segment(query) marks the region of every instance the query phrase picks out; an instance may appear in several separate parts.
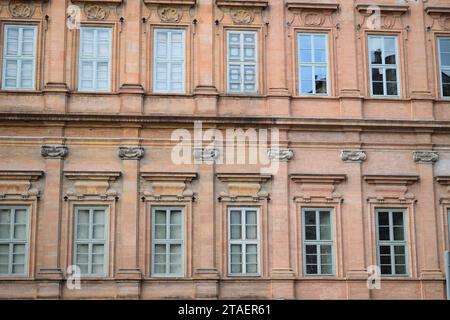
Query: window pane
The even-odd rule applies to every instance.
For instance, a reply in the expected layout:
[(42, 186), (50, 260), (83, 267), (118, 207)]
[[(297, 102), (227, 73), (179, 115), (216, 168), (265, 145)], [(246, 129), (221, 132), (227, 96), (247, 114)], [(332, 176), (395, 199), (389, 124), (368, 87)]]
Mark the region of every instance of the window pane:
[(383, 80), (383, 69), (379, 68), (372, 68), (372, 81), (378, 81), (382, 82)]
[(312, 36), (303, 34), (299, 36), (299, 45), (300, 49), (311, 49), (311, 37)]
[(160, 224), (165, 225), (166, 223), (166, 211), (164, 210), (156, 210), (155, 213), (155, 224)]
[[(15, 212), (15, 223), (18, 224), (26, 224), (27, 222), (27, 211), (23, 209), (16, 209)], [(1, 224), (1, 220), (0, 222)]]
[(97, 226), (93, 226), (93, 239), (104, 239), (105, 237), (105, 229), (103, 225), (95, 225)]
[(14, 228), (14, 239), (19, 240), (26, 240), (26, 225), (15, 225)]
[(450, 66), (450, 53), (442, 52), (441, 52), (440, 56), (441, 66)]
[(371, 51), (370, 55), (371, 63), (374, 64), (381, 64), (382, 62), (382, 52), (380, 48), (379, 50), (373, 51)]
[(382, 265), (380, 266), (381, 274), (385, 275), (389, 275), (392, 274), (392, 270), (390, 265)]
[(396, 64), (396, 57), (395, 52), (390, 52), (386, 51), (385, 64)]
[(390, 238), (389, 227), (385, 227), (381, 226), (379, 228), (379, 240), (390, 240)]
[(397, 84), (395, 83), (389, 83), (388, 81), (387, 86), (387, 95), (398, 95), (398, 93)]
[(443, 52), (450, 52), (450, 38), (441, 38), (440, 41), (440, 51)]
[(246, 239), (257, 239), (257, 226), (246, 226)]
[(170, 239), (174, 240), (177, 239), (182, 239), (182, 227), (180, 226), (171, 226), (170, 229)]
[(232, 225), (240, 225), (241, 223), (241, 211), (231, 211), (231, 215), (230, 213), (231, 218), (230, 220)]
[(14, 28), (8, 27), (7, 32), (7, 47), (6, 51), (7, 55), (17, 55), (18, 53), (18, 42), (19, 32), (19, 28)]
[[(386, 79), (387, 81), (396, 82), (397, 80), (397, 73), (396, 69), (386, 69)], [(374, 80), (376, 80), (375, 78)]]
[(312, 62), (312, 51), (308, 49), (307, 50), (303, 49), (300, 49), (300, 62), (303, 63), (307, 63)]
[(315, 225), (316, 223), (316, 218), (315, 211), (305, 211), (305, 225)]
[(307, 265), (306, 268), (306, 273), (309, 274), (316, 274), (318, 273), (318, 269), (317, 265)]
[(308, 240), (315, 240), (317, 239), (316, 234), (316, 227), (314, 226), (305, 226), (305, 239)]
[(242, 238), (241, 231), (241, 226), (231, 226), (231, 239), (240, 239)]
[(382, 95), (384, 94), (383, 83), (381, 82), (373, 82), (372, 85), (372, 90), (374, 95)]
[(325, 63), (327, 62), (326, 51), (324, 50), (314, 50), (314, 62), (319, 63)]
[(173, 226), (174, 224), (178, 225), (181, 225), (182, 223), (182, 218), (181, 211), (177, 210), (173, 210), (172, 212), (171, 210), (170, 222)]
[(154, 267), (154, 272), (157, 274), (165, 274), (166, 272), (166, 265), (164, 264), (155, 264)]
[(155, 228), (155, 239), (166, 239), (166, 226), (164, 225), (156, 225)]
[(257, 223), (257, 215), (256, 211), (246, 211), (246, 224), (249, 225), (256, 225)]
[(406, 266), (404, 265), (398, 265), (400, 266), (395, 266), (395, 273), (401, 275), (406, 274)]

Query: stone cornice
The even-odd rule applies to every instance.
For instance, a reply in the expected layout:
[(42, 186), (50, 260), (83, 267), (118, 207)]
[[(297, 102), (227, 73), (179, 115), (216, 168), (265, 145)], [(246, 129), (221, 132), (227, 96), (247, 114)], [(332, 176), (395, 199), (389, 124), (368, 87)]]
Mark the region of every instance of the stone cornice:
[(44, 175), (44, 171), (34, 170), (27, 171), (17, 170), (1, 170), (0, 173), (0, 180), (24, 180), (35, 181), (37, 180)]
[(216, 5), (220, 7), (254, 7), (265, 8), (269, 5), (269, 1), (267, 0), (216, 0)]
[[(383, 13), (388, 14), (386, 13), (401, 15), (409, 11), (409, 5), (398, 5), (380, 4), (375, 5), (380, 9), (381, 13)], [(356, 6), (356, 10), (361, 13), (367, 13), (367, 10), (374, 4), (357, 4)]]
[(245, 182), (252, 183), (250, 182), (260, 183), (264, 183), (271, 179), (271, 175), (269, 174), (244, 173), (217, 173), (216, 176), (221, 182)]
[(428, 6), (425, 8), (425, 12), (430, 15), (433, 14), (450, 14), (450, 6)]
[(289, 176), (292, 181), (296, 183), (306, 183), (327, 184), (339, 184), (345, 181), (347, 177), (345, 174), (290, 174)]
[(328, 129), (339, 129), (353, 127), (369, 127), (384, 130), (386, 128), (395, 129), (415, 129), (419, 128), (436, 129), (442, 129), (446, 131), (450, 131), (450, 121), (442, 120), (409, 120), (387, 119), (364, 119), (330, 118), (325, 119), (317, 118), (287, 117), (261, 117), (223, 116), (219, 117), (211, 116), (187, 116), (143, 115), (133, 116), (135, 115), (91, 114), (37, 113), (22, 113), (0, 112), (0, 121), (6, 121), (8, 126), (13, 121), (20, 121), (22, 125), (30, 124), (31, 121), (59, 122), (94, 122), (98, 124), (102, 123), (108, 125), (120, 123), (145, 124), (148, 123), (175, 123), (192, 124), (195, 120), (200, 120), (208, 124), (247, 124), (270, 125), (274, 126), (281, 125), (286, 126), (319, 127), (325, 127)]
[(98, 180), (115, 181), (121, 174), (120, 172), (110, 171), (64, 171), (64, 176), (70, 180)]
[(189, 183), (196, 178), (198, 177), (197, 173), (193, 172), (194, 173), (188, 172), (177, 172), (173, 173), (173, 172), (169, 173), (163, 172), (142, 172), (141, 175), (142, 178), (147, 181), (157, 181), (178, 182), (185, 182)]
[(143, 0), (144, 4), (149, 5), (181, 5), (192, 6), (196, 5), (197, 0)]
[(120, 4), (124, 2), (124, 0), (71, 0), (72, 3), (78, 3), (95, 4)]
[(450, 176), (438, 176), (435, 178), (438, 183), (442, 185), (449, 186), (450, 186)]
[(411, 175), (364, 175), (363, 178), (368, 184), (383, 184), (404, 185), (411, 185), (419, 181), (419, 176)]
[(339, 4), (337, 3), (332, 2), (328, 3), (314, 3), (302, 1), (298, 1), (292, 0), (286, 2), (286, 6), (288, 10), (312, 10), (333, 11), (337, 11), (339, 8)]

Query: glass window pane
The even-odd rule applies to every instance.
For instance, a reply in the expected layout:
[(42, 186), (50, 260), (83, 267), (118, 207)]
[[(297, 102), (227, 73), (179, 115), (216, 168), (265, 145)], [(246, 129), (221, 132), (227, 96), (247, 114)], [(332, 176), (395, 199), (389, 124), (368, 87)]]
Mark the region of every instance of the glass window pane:
[(323, 226), (329, 226), (331, 223), (330, 219), (331, 221), (330, 212), (328, 211), (320, 211), (319, 214), (320, 225)]
[(89, 237), (89, 225), (82, 224), (84, 225), (79, 224), (77, 227), (77, 239), (88, 239)]
[(306, 273), (309, 274), (316, 274), (318, 273), (318, 269), (317, 265), (307, 265), (306, 268)]
[(236, 225), (240, 225), (241, 223), (241, 211), (238, 211), (232, 210), (230, 216), (230, 218), (231, 224)]
[(242, 273), (242, 265), (240, 264), (231, 264), (231, 273)]
[(246, 224), (249, 225), (257, 225), (257, 212), (255, 211), (246, 211)]
[[(396, 82), (397, 80), (397, 73), (396, 69), (386, 69), (386, 81)], [(372, 79), (376, 81), (378, 80), (374, 79)], [(382, 79), (381, 80), (382, 82)]]
[(316, 216), (315, 211), (305, 211), (305, 225), (315, 225), (316, 223)]
[(385, 64), (396, 64), (396, 56), (395, 52), (386, 51), (385, 53), (386, 55), (385, 60)]
[(166, 272), (166, 265), (164, 264), (155, 264), (154, 267), (154, 272), (157, 274), (165, 274)]
[(259, 272), (257, 270), (257, 264), (247, 264), (246, 267), (246, 272), (249, 273), (255, 273)]
[(166, 211), (164, 210), (156, 210), (155, 213), (155, 224), (165, 225), (166, 223)]
[(382, 52), (380, 48), (379, 50), (373, 51), (370, 52), (370, 62), (373, 64), (382, 64)]
[(450, 66), (450, 53), (441, 52), (440, 57), (441, 66)]
[(78, 210), (78, 214), (77, 216), (78, 220), (78, 224), (89, 224), (89, 210)]
[(404, 265), (399, 265), (397, 266), (396, 264), (395, 269), (395, 274), (402, 275), (406, 274), (407, 273), (406, 270), (406, 266)]
[(11, 211), (8, 209), (0, 209), (0, 224), (9, 224), (11, 221)]
[[(15, 212), (15, 223), (18, 224), (26, 224), (27, 222), (27, 211), (24, 209), (16, 209)], [(0, 222), (1, 224), (1, 220)]]
[(10, 225), (8, 224), (0, 224), (0, 239), (9, 239), (10, 237)]
[(383, 81), (383, 69), (379, 68), (372, 68), (372, 81)]
[(19, 240), (25, 240), (26, 238), (26, 225), (15, 225), (14, 228), (14, 239)]
[(323, 240), (331, 240), (331, 227), (329, 226), (320, 226), (320, 239)]
[(441, 94), (445, 97), (450, 97), (450, 84), (444, 84), (442, 90), (443, 93)]
[(257, 227), (256, 225), (254, 226), (247, 226), (246, 229), (246, 239), (257, 239)]
[(155, 228), (155, 234), (154, 238), (157, 239), (166, 239), (166, 226), (164, 225), (156, 225)]
[(171, 226), (170, 229), (170, 239), (174, 240), (175, 239), (182, 239), (182, 227), (177, 225), (178, 226)]
[(372, 90), (374, 95), (382, 95), (384, 94), (383, 83), (381, 82), (373, 82), (372, 85)]
[(231, 239), (240, 239), (242, 238), (241, 231), (241, 226), (231, 226)]
[(314, 62), (319, 63), (326, 63), (327, 61), (326, 51), (324, 50), (314, 50)]
[(301, 66), (300, 69), (300, 79), (303, 81), (309, 80), (310, 82), (313, 78), (312, 71), (312, 67), (308, 66)]
[(450, 52), (450, 38), (441, 38), (440, 40), (439, 38), (440, 44), (440, 51), (443, 52)]
[(173, 210), (172, 212), (171, 210), (170, 222), (173, 226), (175, 224), (177, 225), (181, 225), (182, 223), (182, 214), (180, 210)]
[(307, 63), (312, 62), (312, 51), (308, 49), (309, 50), (301, 49), (300, 50), (300, 62), (303, 63)]
[(396, 226), (403, 226), (403, 212), (394, 212), (392, 213), (393, 219), (393, 225)]
[(13, 267), (12, 273), (15, 274), (24, 274), (25, 272), (25, 268), (24, 264), (14, 264)]
[(305, 239), (308, 240), (315, 240), (317, 239), (316, 232), (316, 227), (314, 226), (305, 226)]
[(389, 83), (388, 81), (387, 86), (387, 95), (398, 95), (398, 91), (397, 84), (395, 83)]
[(392, 274), (392, 270), (390, 265), (382, 265), (380, 266), (381, 274), (385, 275), (389, 275)]
[(390, 238), (389, 227), (385, 227), (381, 226), (379, 228), (379, 240), (390, 240)]

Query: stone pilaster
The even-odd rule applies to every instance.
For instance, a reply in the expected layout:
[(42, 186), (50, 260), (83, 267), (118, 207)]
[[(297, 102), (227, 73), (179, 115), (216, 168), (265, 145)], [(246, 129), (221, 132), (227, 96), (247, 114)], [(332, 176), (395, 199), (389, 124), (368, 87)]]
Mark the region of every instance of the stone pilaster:
[[(122, 162), (122, 168), (123, 186), (122, 197), (120, 200), (120, 215), (118, 221), (118, 248), (119, 246), (117, 265), (117, 278), (119, 279), (118, 294), (118, 298), (139, 298), (140, 292), (140, 280), (142, 277), (142, 271), (139, 266), (138, 257), (138, 251), (139, 207), (139, 182), (140, 160), (144, 155), (144, 148), (137, 146), (126, 146), (124, 147), (119, 147), (118, 155)], [(130, 134), (137, 132), (127, 132)]]
[(361, 179), (363, 168), (363, 162), (367, 159), (367, 155), (364, 150), (356, 149), (347, 149), (341, 151), (341, 159), (346, 163), (347, 185), (347, 192), (345, 196), (345, 201), (343, 205), (343, 209), (346, 213), (340, 218), (345, 227), (344, 232), (345, 242), (344, 249), (348, 258), (346, 265), (345, 275), (349, 280), (347, 288), (347, 296), (351, 299), (370, 299), (370, 293), (366, 283), (368, 276), (365, 263), (364, 212), (365, 209), (363, 196), (363, 185)]
[(194, 205), (193, 227), (194, 231), (193, 239), (194, 243), (193, 249), (194, 273), (194, 277), (201, 281), (196, 281), (196, 298), (201, 298), (206, 299), (217, 298), (219, 293), (218, 288), (218, 282), (219, 274), (217, 268), (215, 256), (215, 243), (214, 239), (215, 225), (215, 164), (215, 160), (218, 155), (216, 149), (195, 148), (193, 154), (196, 165), (196, 169), (202, 182), (199, 185), (198, 193), (199, 197)]
[(46, 97), (46, 103), (45, 107), (47, 112), (65, 112), (66, 107), (67, 93), (68, 89), (65, 77), (66, 63), (65, 55), (66, 41), (66, 14), (67, 0), (61, 0), (59, 1), (52, 1), (48, 6), (48, 22), (46, 25), (47, 30), (44, 30), (45, 41), (46, 63), (44, 78), (44, 90)]
[(268, 155), (270, 160), (278, 162), (278, 170), (273, 174), (271, 198), (269, 205), (269, 221), (272, 232), (272, 239), (270, 239), (271, 247), (271, 259), (272, 263), (270, 271), (270, 275), (272, 279), (272, 299), (295, 299), (294, 274), (292, 267), (291, 254), (292, 247), (291, 236), (291, 226), (289, 204), (289, 162), (294, 156), (293, 151), (287, 148), (286, 144), (287, 138), (287, 131), (280, 131), (280, 144), (269, 150)]
[(62, 175), (64, 163), (64, 159), (68, 154), (68, 148), (60, 144), (52, 144), (41, 146), (41, 155), (45, 160), (45, 175), (44, 190), (42, 200), (42, 210), (40, 210), (38, 221), (38, 235), (37, 242), (38, 246), (37, 257), (37, 271), (36, 278), (43, 281), (39, 286), (38, 296), (42, 298), (60, 298), (60, 282), (63, 277), (63, 272), (60, 261), (60, 228), (62, 204)]

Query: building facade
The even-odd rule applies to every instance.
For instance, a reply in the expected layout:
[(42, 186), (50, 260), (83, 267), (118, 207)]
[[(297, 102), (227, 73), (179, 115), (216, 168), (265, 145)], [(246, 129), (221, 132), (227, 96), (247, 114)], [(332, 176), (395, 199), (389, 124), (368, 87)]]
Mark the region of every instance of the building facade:
[(351, 0), (27, 0), (0, 0), (0, 298), (84, 298), (183, 299), (208, 298), (293, 299), (445, 299), (444, 251), (449, 250), (450, 180), (450, 0)]

